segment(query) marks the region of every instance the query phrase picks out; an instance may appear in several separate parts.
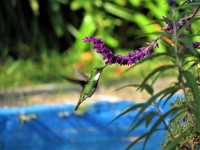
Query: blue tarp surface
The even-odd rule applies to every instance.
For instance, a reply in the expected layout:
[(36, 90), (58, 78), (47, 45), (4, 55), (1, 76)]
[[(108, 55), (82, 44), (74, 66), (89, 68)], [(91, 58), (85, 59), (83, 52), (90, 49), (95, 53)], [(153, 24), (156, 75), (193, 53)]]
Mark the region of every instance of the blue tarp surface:
[[(133, 119), (137, 112), (134, 111), (121, 117), (111, 124), (109, 124), (114, 118), (128, 108), (134, 105), (134, 102), (127, 101), (113, 102), (115, 103), (105, 101), (92, 104), (84, 114), (78, 114), (74, 113), (74, 105), (55, 105), (57, 106), (38, 105), (25, 107), (3, 108), (0, 109), (0, 150), (46, 150), (92, 150), (100, 150), (104, 149), (113, 150), (121, 150), (126, 148), (130, 143), (133, 140), (147, 131), (148, 129), (145, 124), (141, 125), (137, 129), (130, 133), (128, 131)], [(147, 144), (146, 149), (152, 150), (160, 148), (160, 142), (165, 139), (166, 131), (164, 130), (160, 130), (153, 134)], [(140, 150), (144, 141), (140, 141), (133, 149)], [(153, 106), (144, 113), (157, 110)], [(170, 108), (166, 104), (162, 111), (166, 111)], [(29, 120), (27, 116), (35, 116)], [(173, 97), (170, 101), (173, 101), (177, 97)], [(165, 128), (162, 124), (159, 128)], [(155, 118), (154, 122), (158, 119), (159, 118)]]

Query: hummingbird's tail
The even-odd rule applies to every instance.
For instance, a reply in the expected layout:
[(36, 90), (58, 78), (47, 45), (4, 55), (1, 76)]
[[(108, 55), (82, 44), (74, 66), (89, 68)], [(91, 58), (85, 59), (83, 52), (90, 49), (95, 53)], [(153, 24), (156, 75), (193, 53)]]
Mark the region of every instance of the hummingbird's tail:
[(79, 107), (81, 103), (81, 101), (79, 101), (76, 106), (75, 109), (76, 112)]

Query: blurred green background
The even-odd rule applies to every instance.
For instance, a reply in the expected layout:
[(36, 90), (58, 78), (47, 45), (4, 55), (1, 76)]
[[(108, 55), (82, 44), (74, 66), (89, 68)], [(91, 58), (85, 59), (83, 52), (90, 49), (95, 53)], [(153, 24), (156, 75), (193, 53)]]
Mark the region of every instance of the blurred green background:
[[(145, 46), (146, 42), (150, 42), (156, 35), (150, 33), (162, 30), (160, 26), (165, 25), (164, 21), (155, 23), (156, 20), (160, 20), (168, 11), (168, 7), (165, 0), (154, 0), (156, 1), (146, 0), (48, 0), (44, 1), (34, 0), (4, 0), (0, 2), (0, 89), (46, 83), (57, 83), (64, 82), (60, 75), (74, 76), (73, 68), (86, 72), (90, 72), (93, 67), (104, 65), (101, 55), (92, 50), (92, 44), (80, 42), (84, 37), (92, 35), (102, 38), (109, 47), (113, 50), (115, 54), (120, 54), (125, 55), (129, 52), (133, 53), (137, 49), (142, 46)], [(103, 80), (115, 80), (124, 78), (138, 78), (153, 68), (155, 64), (161, 65), (169, 62), (162, 61), (154, 60), (134, 69), (125, 75), (123, 73), (129, 66), (110, 65), (103, 74)], [(157, 53), (166, 50), (161, 46), (156, 51)], [(112, 76), (109, 75), (112, 71)]]

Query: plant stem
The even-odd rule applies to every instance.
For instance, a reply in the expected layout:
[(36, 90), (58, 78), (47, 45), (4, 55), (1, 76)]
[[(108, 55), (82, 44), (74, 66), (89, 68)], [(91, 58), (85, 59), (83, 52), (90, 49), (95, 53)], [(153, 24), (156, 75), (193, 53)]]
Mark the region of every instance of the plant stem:
[[(167, 124), (168, 123), (164, 120), (163, 122), (165, 127), (174, 141), (175, 138), (171, 130)], [(162, 113), (157, 103), (155, 102), (153, 103), (156, 108), (157, 108), (158, 112), (159, 116), (160, 115), (161, 117)]]

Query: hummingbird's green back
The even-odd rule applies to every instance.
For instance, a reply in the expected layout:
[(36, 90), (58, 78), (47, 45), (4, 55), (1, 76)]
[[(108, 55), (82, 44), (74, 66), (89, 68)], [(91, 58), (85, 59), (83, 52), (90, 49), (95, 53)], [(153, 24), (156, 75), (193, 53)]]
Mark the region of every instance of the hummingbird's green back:
[[(91, 73), (91, 77), (89, 78), (88, 82), (83, 89), (81, 93), (80, 99), (82, 103), (87, 97), (91, 97), (96, 90), (98, 83), (100, 75), (100, 71), (97, 75), (96, 72), (97, 71), (95, 71)], [(96, 79), (95, 77), (96, 75)]]

